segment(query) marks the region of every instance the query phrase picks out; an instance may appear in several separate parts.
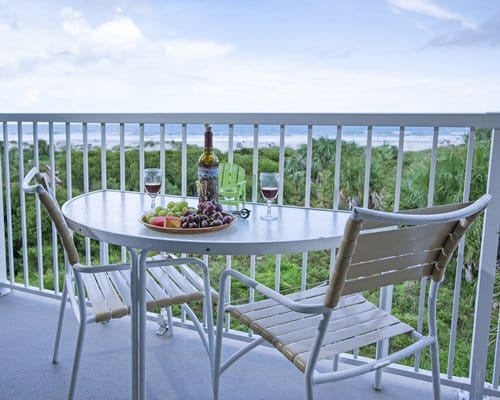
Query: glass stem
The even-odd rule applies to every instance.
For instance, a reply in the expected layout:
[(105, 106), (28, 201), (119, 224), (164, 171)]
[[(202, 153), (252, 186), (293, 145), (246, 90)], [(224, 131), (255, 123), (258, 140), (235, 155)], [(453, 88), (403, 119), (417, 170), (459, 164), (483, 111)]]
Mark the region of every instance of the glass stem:
[(271, 215), (271, 204), (272, 202), (268, 200), (267, 201), (267, 216), (270, 217)]
[(155, 208), (155, 197), (151, 197), (151, 209), (154, 210)]

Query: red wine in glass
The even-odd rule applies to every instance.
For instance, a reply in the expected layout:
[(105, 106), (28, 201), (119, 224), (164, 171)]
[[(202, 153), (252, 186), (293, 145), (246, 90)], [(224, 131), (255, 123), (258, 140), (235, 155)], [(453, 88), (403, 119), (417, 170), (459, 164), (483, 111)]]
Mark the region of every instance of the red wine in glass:
[(262, 187), (261, 190), (262, 195), (265, 200), (268, 200), (273, 201), (277, 196), (278, 192), (278, 188), (274, 187)]
[(158, 194), (161, 188), (161, 183), (148, 183), (146, 184), (145, 185), (145, 189), (147, 193), (151, 196), (152, 195)]
[(151, 209), (155, 209), (155, 199), (159, 192), (161, 188), (163, 177), (161, 169), (153, 168), (149, 168), (144, 170), (144, 186), (146, 191), (151, 198)]
[(279, 178), (280, 178), (278, 173), (260, 173), (261, 194), (267, 203), (267, 211), (265, 215), (261, 216), (261, 219), (268, 220), (273, 220), (278, 218), (271, 214), (271, 205), (275, 198), (277, 197), (279, 189)]

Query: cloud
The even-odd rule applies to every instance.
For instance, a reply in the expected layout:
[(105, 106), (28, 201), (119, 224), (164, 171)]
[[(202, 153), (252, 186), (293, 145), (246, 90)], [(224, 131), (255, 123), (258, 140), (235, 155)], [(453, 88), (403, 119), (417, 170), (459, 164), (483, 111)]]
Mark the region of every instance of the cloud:
[(68, 35), (72, 42), (71, 51), (76, 55), (84, 57), (101, 57), (115, 59), (120, 59), (139, 49), (144, 39), (143, 33), (133, 20), (119, 13), (116, 17), (95, 27), (89, 25), (81, 13), (69, 7), (65, 7), (61, 10), (62, 24), (63, 31)]
[[(41, 80), (49, 79), (77, 91), (83, 76), (92, 75), (96, 81), (98, 76), (105, 77), (97, 86), (104, 87), (118, 75), (122, 83), (131, 80), (142, 87), (162, 81), (164, 75), (169, 75), (168, 88), (177, 87), (176, 79), (183, 84), (198, 84), (202, 81), (211, 79), (209, 72), (216, 65), (224, 65), (223, 59), (236, 48), (230, 43), (219, 42), (206, 38), (184, 38), (179, 35), (167, 40), (147, 37), (136, 20), (124, 15), (124, 10), (117, 9), (99, 24), (91, 24), (91, 17), (71, 7), (65, 7), (53, 14), (55, 19), (48, 24), (41, 24), (35, 27), (27, 22), (28, 14), (21, 14), (19, 30), (0, 19), (0, 52), (9, 56), (0, 58), (0, 82), (5, 83), (7, 79), (19, 78), (19, 82), (31, 81), (34, 87), (42, 87)], [(36, 96), (30, 95), (24, 97), (23, 105), (36, 103)], [(162, 71), (156, 79), (146, 79), (154, 71)], [(42, 72), (48, 74), (46, 78), (42, 78)], [(120, 85), (116, 85), (112, 90), (117, 90)], [(39, 79), (32, 80), (36, 75)], [(45, 92), (40, 89), (38, 93)]]
[(33, 35), (32, 32), (20, 29), (10, 24), (0, 21), (0, 53), (4, 55), (0, 60), (0, 77), (6, 79), (18, 73), (28, 72), (34, 65), (45, 63), (50, 61), (50, 55), (47, 49), (54, 44), (50, 42), (52, 38), (42, 32), (37, 35)]
[(495, 74), (462, 74), (457, 82), (457, 74), (436, 70), (431, 74), (398, 68), (391, 71), (368, 69), (344, 69), (331, 65), (312, 65), (308, 62), (288, 62), (285, 69), (281, 57), (272, 58), (267, 55), (253, 55), (251, 59), (228, 57), (222, 62), (202, 62), (203, 68), (196, 63), (185, 65), (168, 64), (166, 56), (160, 57), (156, 54), (117, 66), (113, 63), (95, 62), (80, 68), (75, 67), (68, 76), (60, 72), (68, 68), (64, 59), (45, 65), (29, 74), (19, 76), (1, 83), (4, 91), (0, 91), (0, 103), (5, 111), (30, 112), (313, 112), (482, 112), (493, 109), (500, 102), (499, 79)]
[[(495, 53), (489, 63), (479, 64), (470, 60), (482, 53), (463, 51), (458, 58), (432, 53), (430, 58), (425, 54), (414, 55), (409, 45), (407, 52), (392, 59), (389, 53), (384, 54), (384, 59), (392, 61), (387, 68), (377, 65), (382, 63), (341, 63), (329, 62), (329, 58), (293, 57), (281, 50), (251, 52), (239, 51), (237, 37), (214, 41), (205, 31), (176, 30), (169, 17), (161, 18), (161, 25), (145, 26), (156, 22), (139, 14), (112, 9), (109, 14), (99, 9), (94, 16), (92, 10), (71, 8), (48, 10), (41, 6), (40, 13), (17, 12), (18, 30), (0, 20), (0, 53), (7, 56), (0, 58), (0, 108), (7, 112), (277, 112), (480, 112), (493, 109), (500, 103), (499, 79), (493, 67), (498, 57)], [(457, 23), (452, 23), (456, 35), (442, 38), (443, 42), (459, 41), (458, 32), (469, 33), (469, 37), (475, 32)], [(481, 26), (475, 34), (486, 31), (492, 35), (495, 25), (493, 20)], [(459, 71), (454, 68), (457, 59), (464, 60)], [(345, 59), (344, 55), (335, 53), (332, 57)], [(427, 25), (427, 20), (418, 19)]]
[(42, 25), (34, 27), (24, 15), (20, 14), (21, 21), (15, 24), (4, 19), (0, 12), (0, 53), (8, 56), (0, 58), (0, 78), (6, 78), (21, 74), (29, 73), (46, 65), (54, 65), (63, 59), (66, 64), (63, 69), (68, 72), (94, 62), (112, 61), (121, 62), (128, 58), (133, 58), (139, 52), (144, 52), (147, 44), (142, 32), (133, 20), (125, 16), (118, 10), (117, 15), (96, 26), (91, 26), (80, 12), (69, 7), (64, 7), (59, 14), (59, 19), (52, 29), (48, 29)]
[(4, 5), (0, 4), (0, 23), (5, 23), (13, 29), (17, 29), (17, 20), (14, 14)]
[(473, 31), (466, 29), (461, 29), (455, 32), (445, 35), (441, 35), (437, 36), (427, 43), (428, 48), (429, 47), (460, 46), (466, 47), (467, 46), (471, 46), (484, 45), (493, 47), (500, 46), (500, 12), (493, 16), (493, 17), (481, 24), (477, 29)]
[(27, 92), (22, 93), (21, 101), (26, 105), (31, 105), (37, 103), (40, 99), (40, 94), (38, 90), (34, 89), (29, 89), (25, 91)]
[(200, 59), (211, 59), (223, 57), (234, 49), (234, 45), (219, 43), (209, 40), (198, 40), (174, 39), (164, 43), (164, 47), (167, 58), (175, 62), (189, 62), (196, 61)]
[(456, 22), (460, 24), (464, 28), (472, 30), (477, 29), (477, 24), (460, 14), (450, 11), (442, 7), (430, 0), (388, 0), (395, 11), (407, 11), (441, 20)]
[(234, 49), (233, 45), (218, 42), (206, 39), (194, 39), (176, 38), (163, 41), (147, 39), (138, 25), (131, 19), (123, 15), (123, 11), (119, 7), (116, 11), (116, 16), (112, 19), (94, 27), (89, 24), (80, 12), (69, 7), (65, 7), (61, 10), (62, 26), (63, 30), (71, 40), (71, 45), (67, 51), (77, 57), (84, 63), (106, 60), (119, 61), (141, 57), (150, 58), (153, 54), (158, 63), (169, 64), (187, 64), (197, 62), (203, 59), (211, 60), (223, 57)]

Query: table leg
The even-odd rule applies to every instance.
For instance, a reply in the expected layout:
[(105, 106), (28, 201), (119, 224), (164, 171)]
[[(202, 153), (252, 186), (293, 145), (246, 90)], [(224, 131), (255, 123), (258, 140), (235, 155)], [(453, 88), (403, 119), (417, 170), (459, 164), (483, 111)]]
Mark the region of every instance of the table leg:
[(130, 255), (131, 261), (130, 281), (131, 299), (131, 355), (132, 353), (131, 362), (132, 375), (131, 377), (132, 393), (131, 400), (138, 400), (139, 396), (138, 386), (140, 378), (138, 372), (139, 368), (138, 347), (138, 319), (139, 309), (137, 301), (137, 286), (139, 265), (138, 254), (134, 249), (128, 249)]
[(139, 312), (137, 316), (138, 320), (138, 336), (139, 358), (138, 362), (139, 386), (138, 388), (139, 400), (143, 400), (146, 399), (146, 382), (145, 363), (146, 341), (146, 303), (145, 299), (146, 285), (146, 261), (148, 250), (142, 250), (139, 259), (138, 279), (137, 286), (137, 303)]

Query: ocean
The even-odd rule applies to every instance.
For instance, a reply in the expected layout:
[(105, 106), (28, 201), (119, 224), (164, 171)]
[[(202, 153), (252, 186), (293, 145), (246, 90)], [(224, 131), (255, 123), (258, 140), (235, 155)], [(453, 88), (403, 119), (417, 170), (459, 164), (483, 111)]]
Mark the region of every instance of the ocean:
[[(414, 151), (432, 148), (433, 127), (407, 127), (404, 136), (404, 151)], [(373, 127), (372, 146), (391, 145), (397, 146), (399, 142), (399, 127)], [(463, 144), (465, 136), (469, 133), (469, 128), (439, 128), (438, 146), (457, 145)], [(234, 125), (233, 144), (235, 149), (253, 147), (254, 140), (253, 125)], [(294, 148), (307, 143), (308, 126), (298, 126), (290, 125), (285, 127), (285, 145)], [(268, 147), (279, 146), (280, 140), (280, 126), (259, 125), (259, 147)], [(342, 139), (348, 142), (354, 142), (361, 145), (366, 145), (367, 126), (343, 126)], [(144, 131), (145, 150), (154, 150), (159, 147), (160, 137), (160, 128), (158, 124), (144, 124)], [(227, 125), (212, 125), (214, 136), (214, 147), (224, 152), (228, 150), (229, 142)], [(165, 136), (166, 148), (171, 148), (182, 140), (181, 124), (166, 124), (165, 129)], [(187, 144), (202, 146), (203, 142), (204, 124), (189, 124), (187, 128)], [(106, 148), (112, 148), (120, 144), (119, 124), (106, 124)], [(125, 146), (139, 146), (139, 124), (125, 124)], [(89, 146), (101, 146), (101, 128), (99, 124), (88, 124), (87, 139)], [(313, 138), (322, 138), (336, 139), (337, 126), (313, 126)], [(54, 123), (54, 141), (57, 149), (66, 147), (66, 136), (65, 125)], [(70, 124), (70, 140), (72, 146), (83, 146), (82, 124)], [(33, 123), (22, 123), (22, 141), (28, 143), (33, 143)], [(7, 129), (9, 142), (13, 145), (18, 141), (17, 123), (9, 123)], [(38, 123), (38, 138), (49, 142), (48, 123)]]

